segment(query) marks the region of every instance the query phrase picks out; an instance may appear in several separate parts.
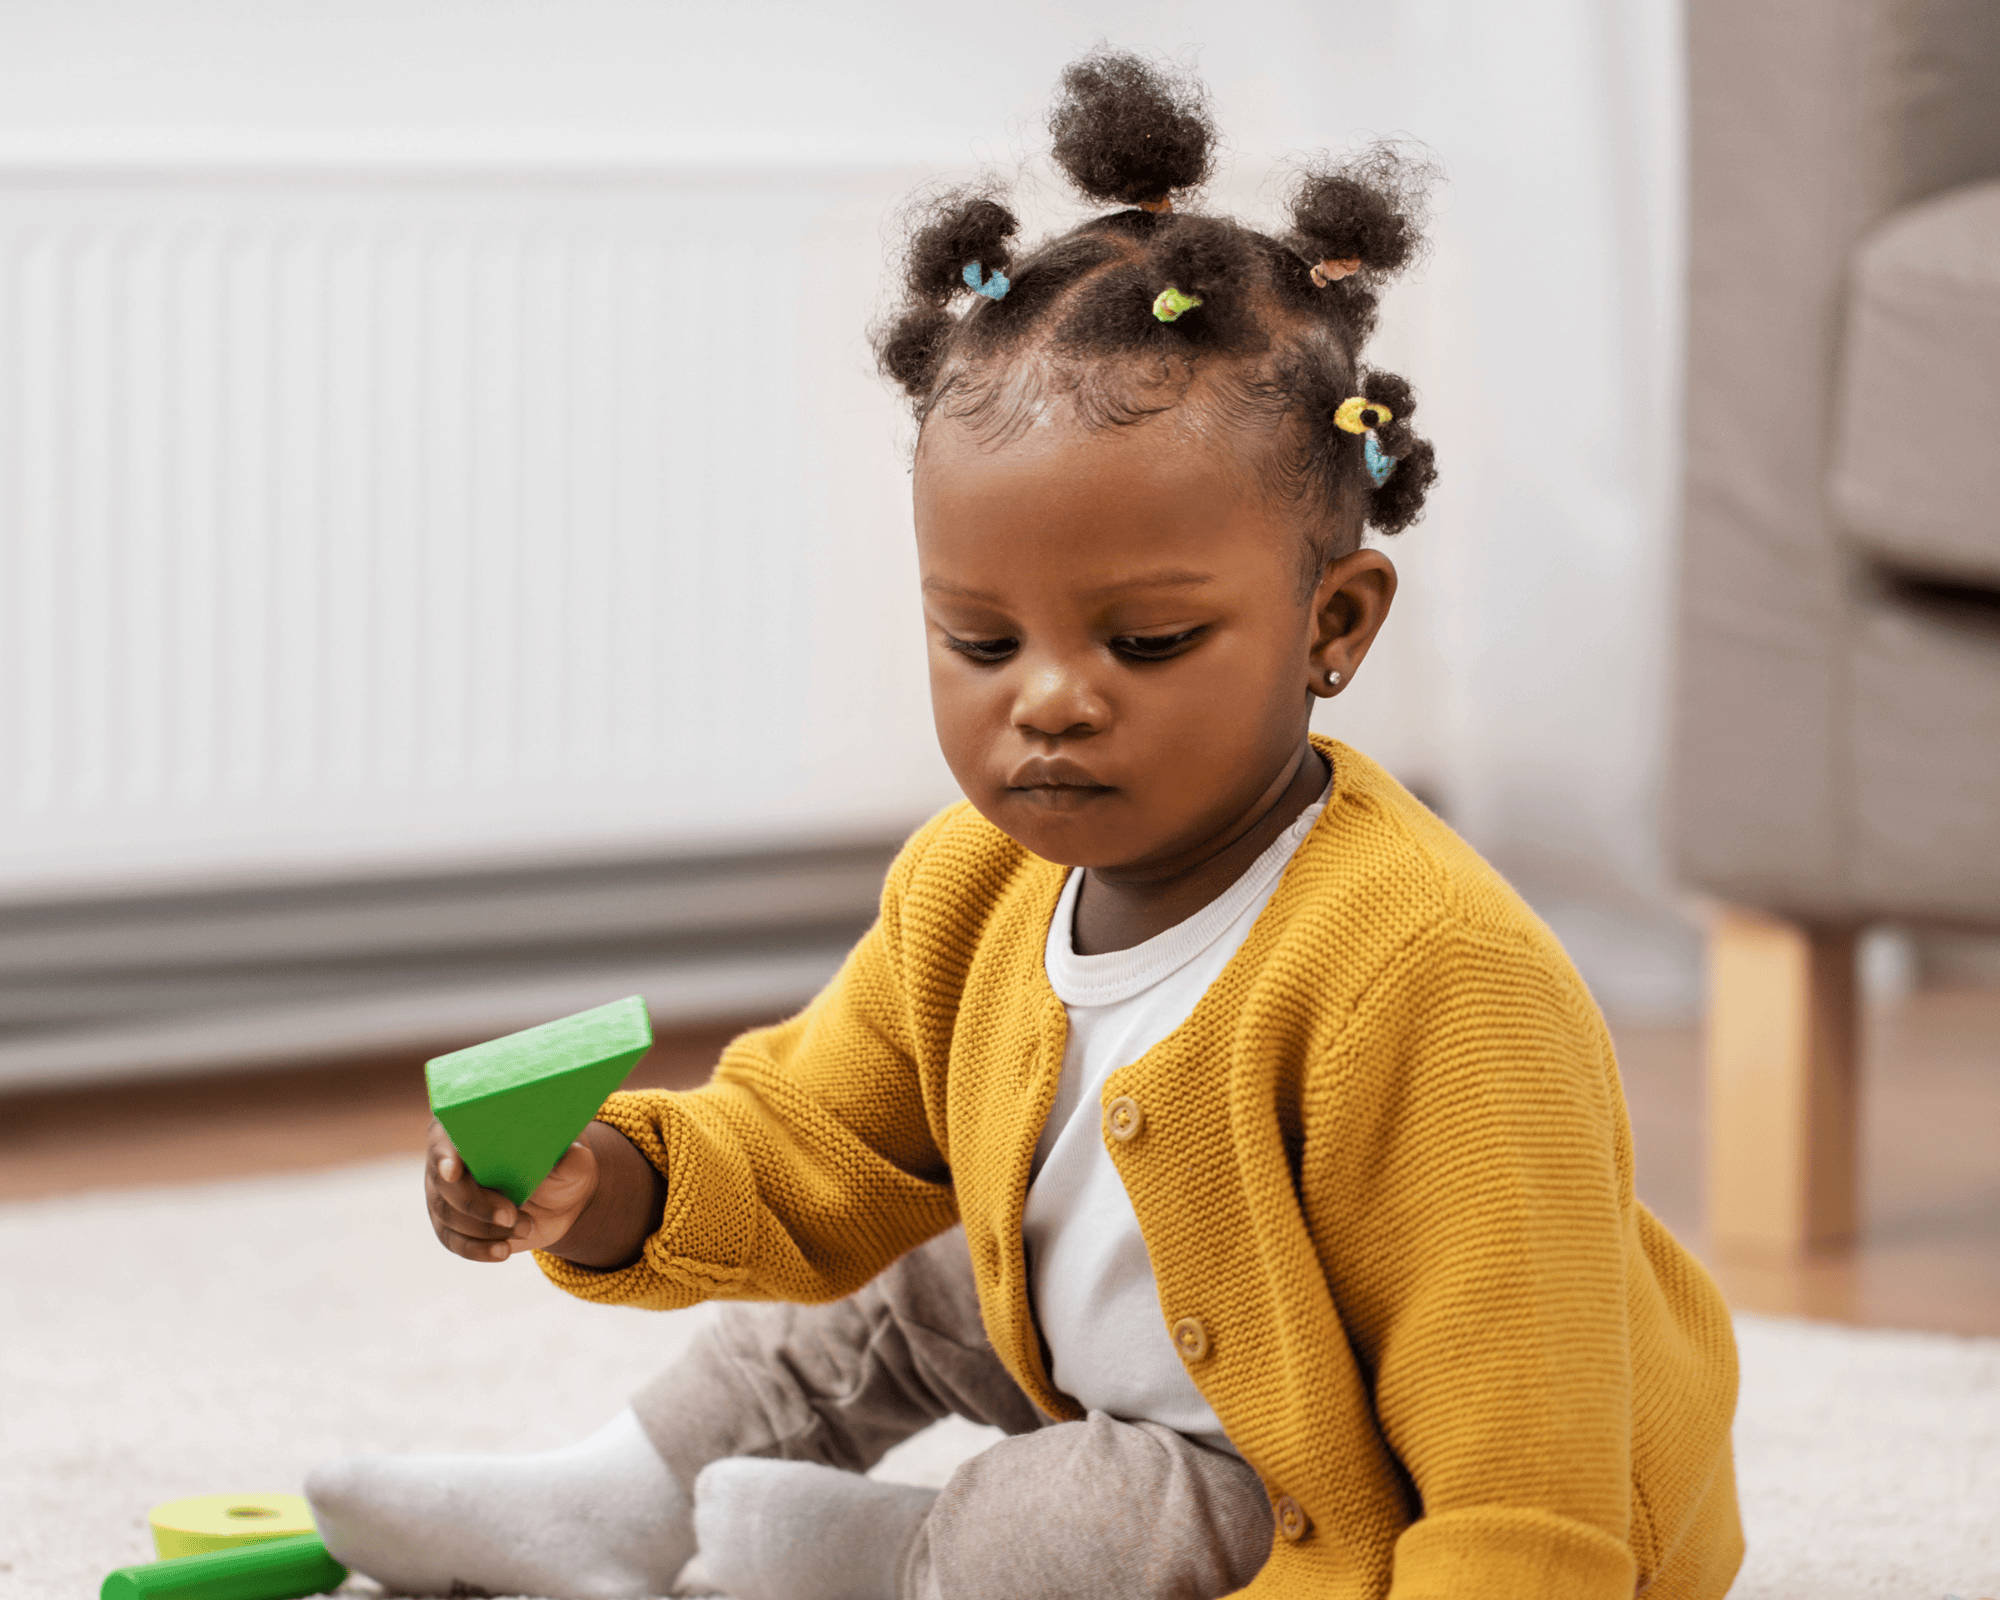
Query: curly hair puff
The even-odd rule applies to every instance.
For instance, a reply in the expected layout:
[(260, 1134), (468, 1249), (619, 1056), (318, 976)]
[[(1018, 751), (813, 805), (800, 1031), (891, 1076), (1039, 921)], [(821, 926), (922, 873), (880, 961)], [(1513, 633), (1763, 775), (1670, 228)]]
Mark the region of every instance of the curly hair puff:
[[(1342, 159), (1321, 156), (1297, 163), (1288, 189), (1289, 231), (1275, 238), (1228, 217), (1174, 209), (1212, 174), (1218, 136), (1200, 83), (1131, 54), (1101, 49), (1066, 68), (1049, 118), (1054, 160), (1087, 201), (1120, 207), (1017, 253), (1018, 220), (991, 185), (926, 195), (907, 215), (902, 305), (872, 333), (880, 369), (909, 395), (920, 428), (938, 413), (1004, 438), (1024, 423), (1027, 409), (1053, 383), (1091, 426), (1127, 425), (1178, 405), (1203, 405), (1262, 445), (1266, 480), (1306, 512), (1308, 549), (1316, 568), (1357, 546), (1365, 528), (1393, 535), (1418, 520), (1436, 473), (1432, 446), (1410, 427), (1417, 398), (1405, 378), (1362, 366), (1360, 354), (1375, 326), (1381, 285), (1421, 256), (1426, 193), (1439, 174), (1421, 150), (1382, 142)], [(1359, 394), (1393, 414), (1374, 433), (1395, 468), (1379, 487), (1367, 472), (1364, 439), (1335, 425), (1340, 402)], [(1170, 322), (1154, 313), (1155, 298), (1170, 287), (1201, 302)], [(1002, 297), (974, 293), (975, 280), (999, 270), (1009, 275)]]

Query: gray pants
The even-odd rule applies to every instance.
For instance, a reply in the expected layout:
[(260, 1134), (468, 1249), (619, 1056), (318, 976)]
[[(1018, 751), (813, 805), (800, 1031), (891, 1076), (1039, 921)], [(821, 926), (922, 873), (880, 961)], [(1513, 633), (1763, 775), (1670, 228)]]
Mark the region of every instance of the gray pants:
[(828, 1305), (730, 1304), (684, 1357), (633, 1398), (634, 1412), (685, 1489), (709, 1461), (738, 1455), (807, 1461), (861, 1473), (896, 1444), (950, 1413), (999, 1427), (1009, 1436), (958, 1468), (939, 1495), (905, 1564), (904, 1600), (1211, 1600), (1246, 1585), (1270, 1554), (1272, 1520), (1268, 1496), (1248, 1465), (1156, 1424), (1123, 1422), (1095, 1413), (1081, 1422), (1051, 1422), (1009, 1377), (985, 1338), (964, 1234), (954, 1229), (907, 1255), (850, 1298)]

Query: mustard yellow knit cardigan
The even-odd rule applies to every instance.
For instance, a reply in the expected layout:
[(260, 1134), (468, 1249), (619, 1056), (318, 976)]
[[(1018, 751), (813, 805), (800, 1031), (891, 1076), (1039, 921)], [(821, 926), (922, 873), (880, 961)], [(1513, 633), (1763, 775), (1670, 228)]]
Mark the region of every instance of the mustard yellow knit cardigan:
[[(1628, 1126), (1612, 1046), (1593, 1002), (1552, 935), (1482, 860), (1365, 756), (1325, 740), (1335, 791), (1243, 946), (1179, 1030), (1107, 1081), (1105, 1139), (1137, 1210), (1169, 1329), (1182, 1324), (1190, 1373), (1273, 1500), (1273, 1555), (1246, 1595), (1458, 1600), (1722, 1597), (1742, 1555), (1729, 1441), (1737, 1374), (1730, 1321), (1708, 1276), (1634, 1197)], [(1081, 1415), (1045, 1373), (1030, 1307), (1021, 1225), (1032, 1153), (1058, 1084), (1067, 1021), (1043, 974), (1043, 944), (1065, 875), (959, 805), (916, 834), (891, 869), (875, 924), (825, 991), (796, 1019), (735, 1040), (703, 1090), (614, 1095), (601, 1117), (631, 1137), (669, 1179), (664, 1222), (632, 1267), (597, 1274), (542, 1256), (553, 1281), (587, 1300), (667, 1308), (721, 1296), (819, 1301), (848, 1294), (917, 1243), (963, 1220), (992, 1344), (1029, 1396), (1058, 1419)]]

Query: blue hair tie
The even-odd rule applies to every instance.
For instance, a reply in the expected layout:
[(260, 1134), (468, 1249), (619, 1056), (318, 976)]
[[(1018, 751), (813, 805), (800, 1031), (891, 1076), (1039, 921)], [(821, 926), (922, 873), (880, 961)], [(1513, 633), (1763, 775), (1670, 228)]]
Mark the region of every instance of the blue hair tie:
[(980, 262), (967, 262), (962, 271), (962, 278), (966, 285), (975, 292), (995, 301), (1003, 299), (1011, 287), (1009, 279), (997, 269), (983, 275)]
[(1370, 429), (1363, 436), (1365, 465), (1374, 487), (1378, 489), (1384, 485), (1392, 473), (1397, 463), (1397, 458), (1387, 455), (1382, 448), (1374, 430)]

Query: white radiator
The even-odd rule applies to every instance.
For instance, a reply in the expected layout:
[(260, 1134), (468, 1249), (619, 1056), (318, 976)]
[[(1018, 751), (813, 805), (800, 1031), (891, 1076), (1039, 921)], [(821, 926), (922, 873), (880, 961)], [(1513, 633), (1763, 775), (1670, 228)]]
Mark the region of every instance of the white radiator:
[(76, 892), (477, 861), (882, 834), (949, 794), (928, 730), (895, 405), (869, 372), (862, 332), (880, 283), (880, 218), (906, 173), (0, 169), (0, 903)]

